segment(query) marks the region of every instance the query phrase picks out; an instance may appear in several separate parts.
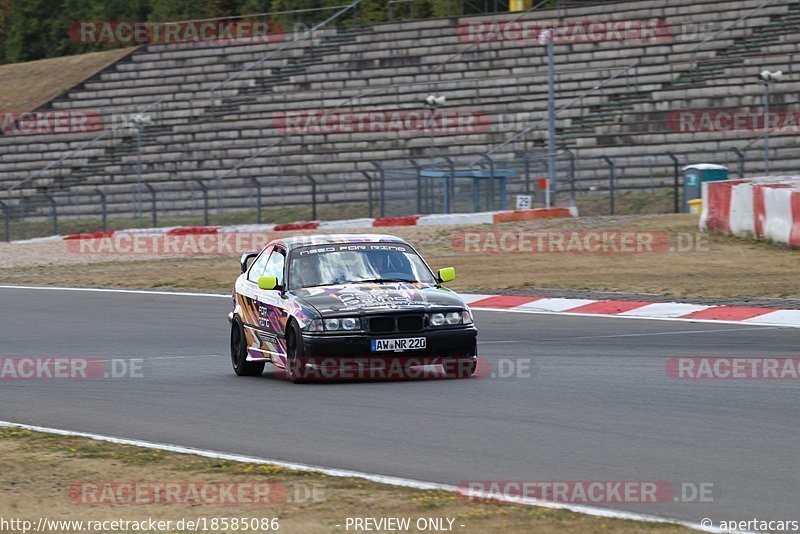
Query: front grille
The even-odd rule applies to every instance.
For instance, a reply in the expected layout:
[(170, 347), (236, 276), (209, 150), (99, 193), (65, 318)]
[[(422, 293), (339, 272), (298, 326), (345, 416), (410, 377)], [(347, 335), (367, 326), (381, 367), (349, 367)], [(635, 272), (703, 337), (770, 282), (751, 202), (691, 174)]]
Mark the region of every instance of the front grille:
[(398, 331), (405, 332), (419, 331), (423, 329), (423, 321), (422, 316), (402, 316), (398, 318), (397, 323)]
[(392, 317), (375, 317), (370, 319), (370, 331), (378, 333), (393, 332), (395, 329), (395, 319)]
[(371, 333), (411, 332), (422, 331), (424, 328), (424, 320), (422, 315), (402, 315), (394, 317), (390, 316), (373, 317), (369, 319), (369, 329)]

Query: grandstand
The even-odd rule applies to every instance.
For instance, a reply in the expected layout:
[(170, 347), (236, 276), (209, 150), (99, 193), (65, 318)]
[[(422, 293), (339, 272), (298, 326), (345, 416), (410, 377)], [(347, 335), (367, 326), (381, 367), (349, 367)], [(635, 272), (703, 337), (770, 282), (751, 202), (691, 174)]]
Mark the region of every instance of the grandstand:
[[(363, 25), (328, 25), (296, 43), (224, 43), (146, 44), (37, 109), (102, 112), (107, 129), (150, 105), (151, 124), (141, 129), (141, 157), (135, 128), (118, 127), (87, 148), (74, 152), (99, 132), (0, 136), (0, 200), (12, 208), (13, 218), (47, 217), (54, 198), (62, 217), (97, 217), (101, 192), (107, 198), (109, 215), (134, 215), (140, 162), (141, 181), (156, 192), (159, 212), (179, 214), (196, 211), (206, 191), (212, 212), (253, 209), (257, 179), (266, 205), (308, 205), (314, 184), (321, 205), (366, 204), (370, 185), (375, 204), (388, 214), (414, 213), (420, 206), (415, 194), (419, 165), (451, 165), (486, 164), (488, 151), (493, 165), (517, 171), (508, 184), (509, 196), (527, 190), (532, 177), (543, 176), (547, 108), (546, 55), (535, 39), (470, 39), (463, 30), (471, 23), (517, 20), (519, 12)], [(576, 194), (600, 194), (609, 188), (609, 157), (615, 164), (618, 189), (655, 190), (672, 187), (675, 165), (704, 161), (729, 165), (732, 173), (761, 171), (762, 134), (758, 131), (689, 131), (676, 128), (676, 113), (686, 110), (762, 109), (763, 89), (754, 76), (763, 69), (782, 70), (787, 78), (773, 88), (772, 107), (786, 111), (797, 110), (800, 82), (794, 60), (800, 51), (800, 0), (671, 0), (656, 7), (652, 1), (601, 2), (554, 9), (537, 8), (522, 15), (527, 20), (659, 20), (666, 30), (652, 41), (621, 39), (555, 44), (557, 107), (575, 103), (557, 114), (559, 158), (558, 204), (570, 203), (570, 177)], [(383, 127), (315, 129), (303, 117), (319, 117), (320, 110), (340, 118), (342, 114), (377, 113), (427, 116), (423, 100), (429, 94), (446, 95), (446, 112), (471, 117), (471, 127), (412, 131)], [(772, 171), (780, 173), (796, 172), (800, 154), (795, 132), (780, 132), (772, 138)], [(442, 210), (439, 200), (425, 204), (428, 211)], [(439, 188), (429, 188), (423, 195), (438, 195)], [(241, 72), (274, 52), (274, 57)], [(291, 115), (299, 126), (285, 127)], [(465, 195), (470, 183), (457, 186)]]

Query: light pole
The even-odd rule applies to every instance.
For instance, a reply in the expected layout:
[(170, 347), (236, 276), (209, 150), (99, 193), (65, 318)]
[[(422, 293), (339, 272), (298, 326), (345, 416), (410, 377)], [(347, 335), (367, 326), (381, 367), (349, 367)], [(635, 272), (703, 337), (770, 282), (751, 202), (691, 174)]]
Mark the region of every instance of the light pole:
[[(432, 171), (435, 164), (435, 117), (437, 109), (445, 105), (446, 101), (446, 97), (442, 95), (429, 94), (424, 101), (425, 106), (431, 110), (429, 123), (430, 135), (430, 153), (431, 165)], [(450, 178), (445, 178), (445, 212), (448, 212), (448, 204), (447, 191), (449, 191), (449, 182)], [(420, 198), (421, 191), (417, 191), (418, 199)], [(421, 184), (419, 176), (417, 184)], [(416, 172), (420, 173), (419, 168)]]
[(149, 115), (137, 114), (131, 117), (130, 123), (136, 130), (137, 165), (137, 174), (136, 197), (135, 203), (136, 205), (136, 217), (138, 226), (142, 228), (142, 222), (141, 213), (142, 209), (141, 204), (142, 175), (141, 152), (141, 130), (152, 123), (152, 119)]
[(545, 29), (540, 33), (538, 37), (540, 45), (546, 45), (548, 61), (548, 161), (547, 165), (548, 177), (548, 182), (547, 187), (548, 193), (552, 189), (554, 195), (557, 191), (556, 158), (556, 146), (555, 107), (554, 68), (554, 52), (553, 33), (552, 29)]
[(431, 164), (434, 164), (435, 156), (435, 145), (434, 130), (436, 110), (440, 107), (444, 106), (446, 102), (446, 97), (442, 95), (439, 96), (431, 94), (425, 98), (424, 105), (431, 110), (429, 125), (431, 145)]
[(769, 148), (769, 140), (770, 126), (769, 113), (770, 85), (781, 80), (783, 76), (782, 71), (771, 72), (767, 70), (762, 70), (757, 76), (764, 86), (764, 170), (764, 174), (768, 175), (770, 171)]

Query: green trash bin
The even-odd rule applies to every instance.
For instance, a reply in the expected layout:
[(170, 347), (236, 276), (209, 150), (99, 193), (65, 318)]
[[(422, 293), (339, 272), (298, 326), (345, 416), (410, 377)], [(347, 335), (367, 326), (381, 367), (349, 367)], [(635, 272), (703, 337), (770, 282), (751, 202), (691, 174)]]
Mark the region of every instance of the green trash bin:
[(683, 172), (683, 211), (687, 214), (690, 210), (690, 206), (689, 201), (700, 198), (702, 193), (702, 182), (727, 180), (729, 177), (727, 167), (714, 164), (702, 163), (685, 166), (682, 170)]

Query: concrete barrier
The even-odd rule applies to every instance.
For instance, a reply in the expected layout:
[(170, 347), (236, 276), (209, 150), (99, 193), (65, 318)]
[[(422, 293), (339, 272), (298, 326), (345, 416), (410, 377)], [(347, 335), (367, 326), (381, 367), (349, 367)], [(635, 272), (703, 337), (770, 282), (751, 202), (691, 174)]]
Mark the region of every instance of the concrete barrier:
[(703, 183), (703, 209), (699, 224), (701, 231), (716, 232), (786, 244), (800, 249), (800, 176), (776, 176)]

